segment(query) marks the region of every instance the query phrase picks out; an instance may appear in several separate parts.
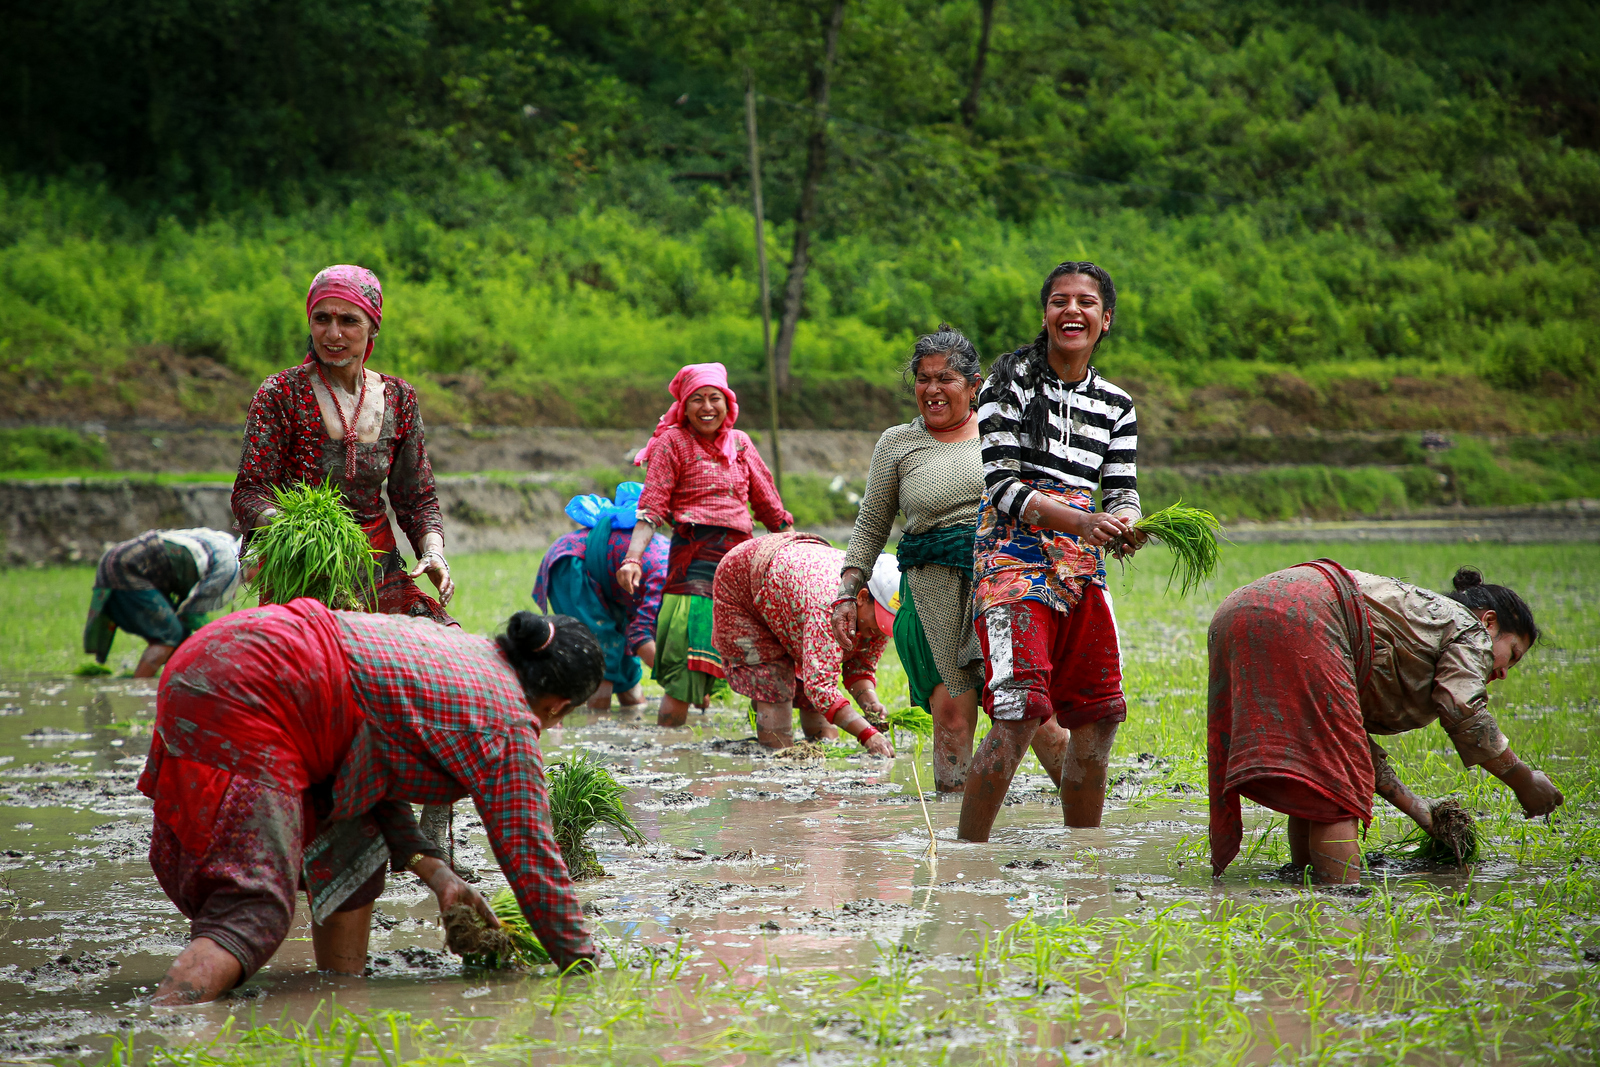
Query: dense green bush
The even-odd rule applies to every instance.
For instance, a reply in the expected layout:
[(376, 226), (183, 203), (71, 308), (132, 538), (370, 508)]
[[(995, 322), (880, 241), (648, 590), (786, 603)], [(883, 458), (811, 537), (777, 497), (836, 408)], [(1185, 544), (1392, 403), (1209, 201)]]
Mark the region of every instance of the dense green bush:
[(29, 472), (78, 471), (108, 468), (109, 464), (104, 443), (67, 429), (26, 427), (15, 429), (0, 429), (0, 471)]

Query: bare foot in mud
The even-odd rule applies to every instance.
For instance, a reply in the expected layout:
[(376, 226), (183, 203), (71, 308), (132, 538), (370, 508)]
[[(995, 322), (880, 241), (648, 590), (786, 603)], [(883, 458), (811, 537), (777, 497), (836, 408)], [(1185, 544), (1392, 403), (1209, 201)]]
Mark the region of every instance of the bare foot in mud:
[(212, 1001), (239, 983), (243, 975), (243, 967), (234, 955), (209, 938), (199, 937), (194, 939), (176, 959), (162, 980), (152, 1001), (155, 1006), (178, 1007)]

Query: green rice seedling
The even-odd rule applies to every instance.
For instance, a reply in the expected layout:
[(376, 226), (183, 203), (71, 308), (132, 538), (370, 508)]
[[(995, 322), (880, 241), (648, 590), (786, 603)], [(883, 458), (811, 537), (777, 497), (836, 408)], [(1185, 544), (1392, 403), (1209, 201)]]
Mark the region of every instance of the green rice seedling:
[(904, 730), (926, 740), (933, 736), (933, 721), (930, 713), (921, 707), (912, 706), (891, 711), (888, 716), (888, 724), (891, 730)]
[(551, 962), (550, 956), (532, 931), (511, 889), (503, 889), (490, 900), (490, 908), (500, 921), (511, 946), (511, 952), (507, 954), (463, 956), (463, 961), (469, 965), (497, 969), (515, 965), (534, 966)]
[(1167, 547), (1173, 556), (1173, 565), (1168, 577), (1167, 589), (1175, 579), (1180, 583), (1180, 595), (1185, 595), (1215, 575), (1218, 566), (1221, 525), (1211, 512), (1186, 505), (1180, 501), (1136, 521), (1134, 528)]
[(1471, 814), (1455, 798), (1446, 798), (1433, 804), (1430, 813), (1434, 821), (1434, 833), (1430, 834), (1417, 827), (1409, 834), (1396, 842), (1396, 846), (1415, 845), (1408, 855), (1431, 863), (1444, 863), (1462, 866), (1478, 861), (1481, 835)]
[(251, 591), (280, 604), (305, 596), (340, 610), (364, 610), (374, 602), (377, 571), (372, 546), (335, 487), (328, 485), (312, 486), (304, 483), (291, 487), (273, 487), (276, 516), (268, 526), (255, 532), (246, 561), (260, 567), (250, 586)]
[(629, 844), (643, 843), (644, 837), (622, 803), (626, 790), (599, 761), (585, 753), (551, 765), (549, 776), (549, 793), (554, 836), (573, 880), (604, 876), (604, 869), (586, 838), (590, 832), (602, 825), (618, 830)]

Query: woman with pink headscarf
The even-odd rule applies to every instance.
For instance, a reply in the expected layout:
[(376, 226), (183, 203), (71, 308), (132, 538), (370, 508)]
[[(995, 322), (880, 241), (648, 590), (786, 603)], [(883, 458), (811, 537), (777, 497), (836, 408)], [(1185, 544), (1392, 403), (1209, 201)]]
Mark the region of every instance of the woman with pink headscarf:
[[(365, 368), (382, 320), (383, 299), (380, 282), (371, 271), (355, 265), (335, 265), (315, 275), (305, 303), (310, 334), (303, 363), (267, 377), (250, 404), (243, 450), (230, 504), (245, 542), (275, 516), (272, 489), (302, 483), (335, 485), (370, 540), (381, 568), (374, 609), (382, 613), (424, 616), (444, 624), (456, 625), (444, 608), (455, 590), (443, 551), (442, 520), (415, 390), (406, 381)], [(408, 571), (390, 525), (382, 493), (385, 484), (399, 524), (417, 555), (417, 565)], [(427, 572), (440, 592), (438, 601), (424, 594), (414, 579)]]
[(641, 579), (642, 559), (657, 526), (672, 525), (666, 585), (657, 625), (653, 677), (666, 691), (658, 715), (659, 725), (674, 726), (685, 724), (690, 703), (704, 708), (724, 676), (721, 659), (712, 643), (712, 583), (718, 563), (729, 550), (753, 536), (752, 512), (771, 532), (791, 529), (794, 517), (785, 510), (771, 474), (748, 435), (733, 428), (740, 409), (723, 363), (702, 363), (682, 367), (668, 388), (675, 400), (633, 462), (648, 466), (631, 543), (617, 574), (618, 583), (630, 594)]

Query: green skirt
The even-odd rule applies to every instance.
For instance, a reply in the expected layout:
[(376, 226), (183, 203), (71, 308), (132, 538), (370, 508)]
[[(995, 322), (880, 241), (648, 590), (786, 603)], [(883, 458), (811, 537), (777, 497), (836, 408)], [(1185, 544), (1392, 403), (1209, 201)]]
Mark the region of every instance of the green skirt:
[(656, 630), (656, 658), (652, 676), (670, 696), (693, 705), (703, 704), (710, 696), (726, 689), (722, 661), (712, 645), (713, 606), (710, 597), (686, 594), (664, 595)]
[(935, 662), (913, 599), (907, 572), (902, 572), (899, 590), (899, 604), (896, 612), (893, 633), (896, 649), (908, 679), (908, 686), (912, 705), (931, 711), (930, 704), (932, 690), (944, 682)]

